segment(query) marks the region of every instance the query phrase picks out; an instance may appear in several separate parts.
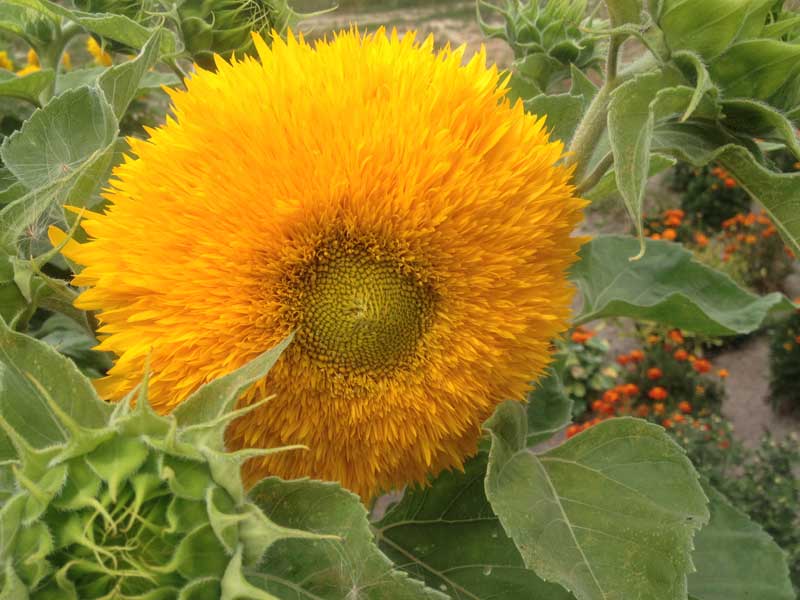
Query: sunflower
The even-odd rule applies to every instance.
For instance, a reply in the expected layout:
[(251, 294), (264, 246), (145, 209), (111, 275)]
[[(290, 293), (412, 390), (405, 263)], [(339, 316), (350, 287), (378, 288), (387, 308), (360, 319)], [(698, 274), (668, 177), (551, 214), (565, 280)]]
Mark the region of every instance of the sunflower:
[(362, 34), (352, 30), (312, 46), (290, 34), (270, 47), (255, 36), (259, 59), (217, 60), (217, 72), (199, 70), (187, 81), (188, 91), (170, 91), (174, 114), (146, 140), (129, 139), (132, 153), (114, 172), (104, 214), (91, 214), (82, 222), (90, 241), (66, 245), (66, 256), (85, 266), (73, 283), (86, 287), (76, 302), (81, 309), (99, 311), (101, 349), (117, 354), (116, 364), (96, 386), (107, 399), (119, 399), (139, 382), (149, 355), (151, 396), (157, 409), (167, 413), (203, 383), (238, 368), (295, 331), (295, 339), (269, 375), (240, 399), (242, 406), (274, 394), (275, 398), (229, 428), (229, 444), (235, 448), (305, 444), (309, 449), (253, 459), (244, 468), (249, 482), (271, 473), (286, 478), (307, 476), (340, 482), (364, 498), (461, 464), (476, 448), (482, 423), (502, 399), (521, 400), (551, 359), (550, 340), (566, 328), (573, 291), (565, 276), (582, 240), (571, 236), (583, 206), (570, 183), (570, 170), (559, 165), (564, 145), (549, 141), (544, 122), (506, 99), (507, 87), (494, 65), (488, 69), (483, 51), (465, 61), (463, 49), (435, 51), (431, 37), (419, 44), (413, 35)]

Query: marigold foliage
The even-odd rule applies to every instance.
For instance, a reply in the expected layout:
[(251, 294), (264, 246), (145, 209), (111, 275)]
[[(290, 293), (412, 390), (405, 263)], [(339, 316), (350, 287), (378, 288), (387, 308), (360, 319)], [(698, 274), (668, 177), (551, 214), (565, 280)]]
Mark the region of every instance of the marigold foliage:
[(251, 482), (268, 473), (288, 478), (306, 475), (340, 482), (365, 497), (455, 466), (475, 450), (482, 423), (502, 399), (522, 399), (550, 360), (550, 340), (566, 328), (573, 291), (565, 276), (582, 240), (571, 236), (584, 203), (574, 196), (569, 169), (558, 165), (564, 146), (549, 140), (544, 121), (505, 99), (507, 87), (496, 67), (487, 67), (483, 51), (467, 61), (463, 49), (435, 51), (431, 37), (422, 43), (381, 30), (372, 36), (350, 31), (313, 47), (291, 35), (268, 46), (256, 35), (259, 59), (217, 60), (217, 72), (200, 70), (187, 82), (188, 91), (171, 91), (175, 116), (144, 140), (130, 140), (133, 156), (115, 170), (105, 214), (92, 214), (83, 221), (89, 243), (67, 245), (64, 253), (85, 267), (73, 282), (86, 288), (76, 305), (99, 313), (101, 348), (120, 357), (98, 387), (106, 398), (119, 399), (134, 386), (149, 355), (157, 410), (168, 413), (201, 384), (239, 367), (295, 330), (296, 339), (269, 375), (240, 400), (244, 406), (274, 393), (277, 398), (232, 425), (228, 435), (231, 447), (306, 444), (310, 451), (277, 454), (251, 461), (245, 468)]

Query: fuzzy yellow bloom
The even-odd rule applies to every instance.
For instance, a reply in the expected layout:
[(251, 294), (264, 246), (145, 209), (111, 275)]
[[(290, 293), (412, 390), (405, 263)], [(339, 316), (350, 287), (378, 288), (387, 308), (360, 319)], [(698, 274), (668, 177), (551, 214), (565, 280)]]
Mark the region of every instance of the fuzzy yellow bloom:
[(86, 48), (90, 55), (92, 55), (96, 64), (102, 66), (112, 66), (112, 59), (111, 55), (102, 49), (94, 37), (88, 36), (86, 43)]
[(34, 66), (39, 67), (40, 65), (38, 54), (36, 52), (33, 48), (30, 48), (27, 53), (27, 66)]
[(72, 70), (72, 61), (70, 53), (65, 51), (61, 58), (61, 64), (66, 72)]
[(37, 65), (27, 65), (27, 66), (19, 70), (16, 74), (21, 77), (40, 70), (40, 67)]
[(144, 140), (130, 139), (133, 154), (114, 173), (105, 214), (92, 214), (82, 222), (90, 241), (68, 244), (64, 253), (86, 267), (73, 282), (87, 288), (76, 301), (79, 308), (99, 311), (101, 348), (119, 356), (115, 365), (97, 387), (106, 398), (119, 399), (139, 383), (149, 356), (151, 396), (158, 410), (168, 412), (205, 382), (238, 368), (294, 331), (295, 339), (268, 377), (243, 395), (242, 405), (273, 395), (274, 399), (231, 426), (229, 440), (232, 448), (304, 444), (310, 449), (255, 458), (244, 468), (251, 482), (267, 474), (335, 480), (365, 497), (456, 467), (476, 449), (482, 423), (503, 399), (521, 400), (551, 359), (551, 339), (566, 328), (573, 291), (565, 276), (582, 240), (571, 236), (584, 203), (575, 197), (568, 169), (558, 165), (564, 146), (548, 139), (544, 121), (506, 100), (506, 81), (494, 66), (487, 68), (483, 51), (465, 62), (463, 49), (435, 52), (432, 41), (380, 31), (370, 36), (351, 31), (312, 46), (292, 36), (269, 47), (256, 36), (259, 60), (218, 61), (218, 72), (200, 70), (187, 81), (188, 91), (171, 91), (175, 116)]

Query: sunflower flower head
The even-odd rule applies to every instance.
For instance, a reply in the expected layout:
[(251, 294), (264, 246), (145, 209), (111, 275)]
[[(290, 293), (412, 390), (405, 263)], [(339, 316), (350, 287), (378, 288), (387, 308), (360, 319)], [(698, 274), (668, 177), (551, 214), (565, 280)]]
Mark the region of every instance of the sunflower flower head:
[(254, 39), (260, 59), (217, 60), (216, 72), (201, 70), (187, 82), (188, 91), (171, 91), (175, 115), (145, 140), (130, 139), (132, 153), (115, 171), (104, 214), (93, 214), (82, 221), (90, 241), (66, 245), (64, 252), (85, 267), (73, 283), (87, 287), (76, 303), (83, 309), (99, 311), (101, 348), (118, 355), (117, 363), (97, 385), (105, 398), (118, 399), (135, 386), (150, 355), (152, 399), (158, 411), (169, 412), (203, 383), (237, 368), (295, 331), (295, 339), (266, 379), (253, 386), (239, 401), (245, 406), (274, 393), (275, 398), (231, 426), (228, 442), (233, 447), (303, 444), (310, 450), (256, 458), (244, 467), (250, 482), (270, 473), (287, 478), (307, 476), (337, 481), (366, 498), (379, 491), (425, 480), (426, 474), (456, 467), (476, 449), (482, 423), (503, 399), (522, 400), (550, 360), (552, 338), (566, 329), (573, 291), (565, 278), (582, 240), (571, 235), (585, 203), (574, 196), (569, 169), (559, 165), (564, 145), (549, 140), (544, 119), (526, 113), (521, 103), (510, 104), (497, 67), (487, 67), (483, 51), (466, 61), (463, 49), (435, 51), (431, 37), (420, 44), (413, 34), (362, 34), (353, 30), (312, 46), (290, 34), (268, 47), (258, 35)]

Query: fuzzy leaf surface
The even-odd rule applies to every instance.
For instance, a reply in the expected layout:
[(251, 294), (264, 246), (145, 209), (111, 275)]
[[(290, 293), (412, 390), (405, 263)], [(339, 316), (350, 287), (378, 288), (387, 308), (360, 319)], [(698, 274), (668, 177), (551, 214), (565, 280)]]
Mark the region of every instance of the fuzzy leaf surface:
[(582, 293), (583, 305), (575, 323), (585, 323), (599, 318), (626, 317), (648, 320), (699, 333), (718, 336), (749, 333), (759, 328), (772, 313), (793, 310), (793, 304), (780, 293), (758, 296), (737, 286), (729, 277), (695, 261), (691, 253), (678, 244), (646, 239), (646, 253), (640, 260), (629, 261), (638, 249), (637, 240), (623, 236), (598, 236), (580, 250), (580, 261), (572, 268), (571, 277)]
[(487, 452), (481, 452), (464, 465), (464, 472), (449, 471), (441, 474), (426, 488), (407, 489), (401, 501), (389, 510), (382, 520), (375, 525), (380, 547), (395, 563), (415, 577), (424, 580), (430, 587), (444, 591), (456, 600), (516, 600), (522, 598), (538, 598), (550, 600), (573, 600), (573, 596), (559, 585), (547, 583), (526, 567), (514, 543), (506, 534), (486, 498), (484, 485), (488, 456)]
[(573, 400), (566, 394), (560, 374), (562, 365), (554, 365), (548, 374), (537, 382), (536, 387), (528, 394), (528, 403), (526, 410), (528, 423), (526, 445), (530, 447), (547, 440), (567, 426), (572, 420)]
[(704, 489), (710, 500), (711, 521), (695, 536), (695, 550), (691, 556), (698, 571), (689, 575), (689, 593), (695, 600), (791, 600), (795, 597), (784, 552), (765, 531), (745, 514), (737, 509), (720, 493), (706, 483)]
[(444, 600), (447, 596), (429, 588), (396, 568), (377, 547), (367, 519), (367, 512), (358, 497), (333, 483), (305, 480), (285, 481), (272, 477), (259, 482), (248, 495), (272, 522), (284, 527), (320, 534), (335, 535), (341, 539), (286, 539), (277, 541), (269, 547), (260, 567), (247, 573), (249, 579), (259, 587), (284, 600), (295, 600), (356, 598), (366, 600)]
[(607, 600), (611, 598), (646, 598), (654, 600), (685, 600), (687, 593), (686, 575), (693, 570), (690, 556), (694, 532), (708, 520), (707, 501), (691, 464), (683, 452), (660, 427), (633, 418), (609, 419), (574, 437), (558, 447), (538, 456), (526, 448), (527, 420), (523, 406), (512, 402), (501, 404), (486, 425), (493, 437), (486, 480), (486, 495), (506, 531), (515, 542), (527, 566), (545, 579), (556, 581), (573, 592), (578, 600)]
[[(48, 394), (61, 410), (85, 427), (95, 428), (105, 426), (113, 407), (99, 399), (90, 381), (80, 373), (73, 363), (43, 342), (13, 331), (0, 320), (0, 413), (10, 426), (33, 446), (39, 448), (45, 447), (67, 440), (67, 435), (46, 398)], [(34, 380), (42, 386), (37, 386)]]
[(51, 83), (55, 75), (52, 69), (42, 69), (23, 76), (19, 76), (12, 73), (0, 70), (0, 96), (6, 96), (21, 99), (36, 104), (39, 102), (39, 96)]

